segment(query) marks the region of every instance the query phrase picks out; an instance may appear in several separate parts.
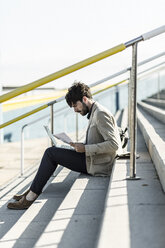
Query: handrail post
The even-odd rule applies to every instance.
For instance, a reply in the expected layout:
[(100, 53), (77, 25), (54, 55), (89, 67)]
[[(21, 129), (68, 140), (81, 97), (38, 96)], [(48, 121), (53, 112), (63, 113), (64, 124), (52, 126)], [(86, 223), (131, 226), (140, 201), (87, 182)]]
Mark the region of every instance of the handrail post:
[(126, 178), (129, 180), (140, 179), (139, 177), (136, 177), (136, 144), (137, 126), (137, 114), (136, 116), (137, 101), (136, 97), (137, 93), (137, 42), (135, 42), (132, 46), (132, 62), (131, 75), (130, 94), (130, 142), (131, 140), (130, 147), (130, 177)]
[(130, 129), (131, 125), (130, 123), (131, 109), (131, 67), (129, 70), (129, 76), (130, 74), (128, 81), (128, 125), (129, 131), (130, 133)]
[[(54, 109), (54, 104), (51, 104), (50, 107), (50, 123), (51, 127), (50, 127), (52, 135), (54, 132), (54, 111), (53, 113)], [(53, 147), (53, 143), (51, 140), (51, 144)]]
[(27, 125), (27, 124), (23, 126), (21, 130), (21, 169), (20, 176), (23, 176), (24, 172), (24, 129)]

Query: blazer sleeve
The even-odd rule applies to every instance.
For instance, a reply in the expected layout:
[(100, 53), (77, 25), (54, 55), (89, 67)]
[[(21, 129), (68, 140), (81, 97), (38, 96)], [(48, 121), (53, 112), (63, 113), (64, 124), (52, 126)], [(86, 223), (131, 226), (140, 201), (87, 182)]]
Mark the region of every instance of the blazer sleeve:
[(101, 134), (104, 140), (103, 142), (95, 144), (89, 144), (85, 145), (85, 151), (87, 156), (98, 154), (107, 153), (114, 153), (118, 150), (119, 146), (117, 138), (117, 133), (116, 135), (117, 129), (116, 131), (116, 126), (114, 118), (107, 113), (102, 111), (99, 111), (97, 114), (96, 120), (96, 124), (98, 132)]

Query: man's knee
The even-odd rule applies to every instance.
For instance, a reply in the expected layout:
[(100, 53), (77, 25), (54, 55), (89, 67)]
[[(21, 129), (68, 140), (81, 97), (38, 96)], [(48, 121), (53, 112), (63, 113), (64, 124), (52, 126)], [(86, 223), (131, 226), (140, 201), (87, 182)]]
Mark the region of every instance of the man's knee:
[(51, 156), (53, 152), (54, 154), (55, 152), (55, 147), (48, 147), (45, 151), (44, 155), (49, 156)]

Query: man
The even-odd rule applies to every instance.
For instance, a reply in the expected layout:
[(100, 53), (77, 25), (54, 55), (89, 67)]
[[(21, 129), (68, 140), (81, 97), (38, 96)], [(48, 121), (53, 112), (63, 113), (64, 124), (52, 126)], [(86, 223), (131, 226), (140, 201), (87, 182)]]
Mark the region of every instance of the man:
[(114, 118), (110, 112), (109, 112), (99, 104), (93, 100), (89, 87), (82, 83), (79, 82), (75, 83), (69, 88), (65, 98), (69, 106), (73, 108), (75, 112), (79, 113), (83, 116), (87, 115), (89, 122), (87, 131), (86, 136), (86, 143), (70, 143), (76, 150), (70, 150), (62, 148), (53, 147), (47, 148), (43, 156), (37, 173), (28, 191), (21, 195), (16, 195), (13, 197), (17, 202), (10, 202), (7, 207), (11, 209), (27, 209), (35, 200), (41, 193), (43, 188), (56, 169), (58, 164), (75, 171), (96, 176), (108, 176), (111, 174), (112, 166), (116, 156), (117, 152), (121, 145), (117, 126)]

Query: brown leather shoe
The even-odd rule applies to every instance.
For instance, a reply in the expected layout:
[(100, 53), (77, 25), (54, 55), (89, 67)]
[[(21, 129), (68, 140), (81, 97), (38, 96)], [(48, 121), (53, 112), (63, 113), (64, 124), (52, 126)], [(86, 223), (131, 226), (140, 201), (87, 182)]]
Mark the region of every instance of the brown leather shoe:
[(10, 209), (19, 210), (28, 209), (32, 204), (35, 200), (31, 201), (26, 200), (26, 196), (23, 196), (19, 201), (13, 202), (8, 203), (7, 207)]
[(13, 200), (14, 199), (18, 201), (24, 196), (25, 196), (29, 193), (30, 189), (27, 190), (27, 191), (22, 194), (17, 194), (13, 196)]

